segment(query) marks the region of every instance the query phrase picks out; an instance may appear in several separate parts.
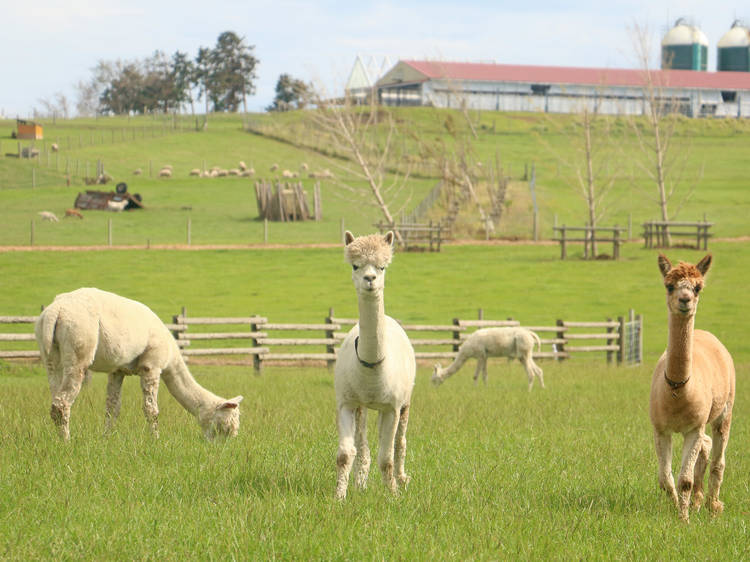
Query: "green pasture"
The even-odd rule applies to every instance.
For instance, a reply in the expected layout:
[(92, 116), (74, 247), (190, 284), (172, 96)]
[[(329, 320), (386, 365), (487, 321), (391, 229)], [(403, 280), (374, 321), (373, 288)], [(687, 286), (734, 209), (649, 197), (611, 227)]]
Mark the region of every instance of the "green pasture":
[[(364, 187), (362, 180), (343, 170), (341, 161), (328, 155), (329, 146), (303, 111), (286, 114), (210, 115), (208, 129), (197, 132), (191, 116), (78, 119), (45, 124), (45, 141), (36, 141), (37, 147), (59, 142), (60, 153), (44, 153), (35, 161), (0, 156), (0, 203), (3, 209), (4, 228), (0, 231), (0, 245), (30, 244), (32, 240), (36, 245), (87, 245), (108, 243), (110, 219), (114, 245), (185, 244), (188, 218), (191, 222), (191, 244), (257, 243), (264, 240), (263, 224), (258, 220), (252, 179), (234, 177), (203, 179), (188, 176), (190, 169), (217, 166), (233, 169), (241, 161), (256, 169), (256, 177), (272, 178), (271, 164), (297, 172), (303, 162), (313, 170), (331, 169), (347, 186)], [(405, 169), (407, 161), (417, 163), (405, 189), (393, 195), (391, 210), (396, 214), (412, 210), (439, 181), (434, 171), (419, 165), (420, 143), (455, 145), (460, 141), (447, 133), (449, 129), (470, 140), (472, 157), (486, 166), (498, 160), (511, 181), (503, 217), (492, 237), (529, 239), (532, 235), (533, 202), (527, 179), (533, 165), (536, 170), (536, 194), (541, 238), (551, 238), (553, 224), (582, 225), (586, 219), (586, 208), (574, 185), (573, 171), (568, 165), (576, 156), (571, 117), (491, 112), (471, 113), (478, 137), (471, 136), (461, 112), (418, 108), (398, 110), (395, 115), (403, 133), (395, 143), (392, 167)], [(707, 219), (716, 223), (712, 233), (720, 238), (748, 235), (743, 209), (748, 202), (745, 157), (748, 147), (748, 124), (743, 120), (679, 120), (671, 166), (670, 188), (676, 184), (677, 192), (669, 207), (679, 220)], [(605, 204), (606, 214), (601, 224), (633, 225), (632, 236), (638, 237), (642, 221), (658, 218), (655, 191), (641, 165), (651, 166), (637, 147), (629, 124), (616, 120), (611, 132), (614, 147), (607, 152), (608, 168), (617, 171), (618, 179)], [(341, 222), (357, 231), (369, 230), (381, 217), (371, 204), (333, 182), (322, 180), (323, 221), (301, 225), (270, 225), (269, 243), (334, 242), (340, 238)], [(126, 181), (131, 192), (142, 194), (146, 211), (119, 214), (88, 211), (84, 221), (67, 220), (57, 224), (42, 223), (37, 212), (47, 209), (61, 216), (85, 187), (82, 177), (93, 174), (99, 160), (115, 182)], [(485, 238), (475, 206), (467, 202), (462, 213), (460, 237)], [(18, 142), (0, 134), (0, 154), (15, 151)], [(171, 179), (157, 179), (159, 169), (169, 163), (175, 172)], [(438, 204), (428, 217), (438, 221), (445, 212)], [(694, 186), (691, 198), (680, 208), (680, 198)], [(2, 121), (0, 131), (11, 131), (13, 121)], [(303, 184), (310, 194), (314, 180), (302, 177)], [(262, 134), (247, 133), (244, 126), (251, 126)], [(137, 167), (144, 173), (138, 177), (132, 174)]]

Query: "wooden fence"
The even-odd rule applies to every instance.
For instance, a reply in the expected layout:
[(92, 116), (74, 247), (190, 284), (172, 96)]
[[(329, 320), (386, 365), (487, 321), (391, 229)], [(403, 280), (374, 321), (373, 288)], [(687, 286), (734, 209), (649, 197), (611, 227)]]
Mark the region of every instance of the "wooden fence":
[(381, 221), (373, 225), (383, 234), (389, 230), (396, 230), (401, 234), (404, 249), (408, 250), (423, 247), (427, 248), (431, 251), (440, 251), (442, 242), (445, 238), (446, 230), (439, 221), (435, 224), (431, 221), (425, 224), (415, 223), (397, 223), (393, 225)]
[[(567, 244), (575, 242), (583, 242), (584, 246), (584, 258), (595, 257), (594, 252), (594, 243), (611, 243), (613, 248), (612, 253), (613, 259), (619, 259), (620, 253), (620, 247), (623, 242), (622, 233), (628, 230), (624, 227), (593, 227), (589, 226), (579, 227), (569, 227), (565, 225), (559, 227), (553, 227), (555, 235), (554, 240), (560, 242), (561, 254), (561, 259), (566, 259), (567, 255)], [(604, 236), (600, 233), (610, 234)]]
[(668, 247), (675, 244), (670, 244), (673, 238), (686, 239), (691, 247), (694, 240), (695, 242), (695, 248), (700, 249), (707, 250), (708, 238), (713, 235), (708, 232), (714, 223), (707, 222), (705, 219), (701, 222), (667, 221), (650, 221), (643, 223), (644, 232), (643, 232), (645, 248)]
[[(339, 346), (357, 319), (336, 317), (332, 308), (321, 323), (275, 323), (262, 316), (234, 317), (190, 317), (184, 309), (167, 324), (187, 360), (193, 357), (223, 357), (224, 362), (230, 357), (243, 364), (251, 362), (257, 372), (266, 364), (304, 363), (333, 365)], [(535, 351), (534, 358), (562, 360), (586, 353), (602, 353), (608, 362), (622, 363), (628, 357), (629, 361), (639, 363), (642, 357), (640, 340), (635, 353), (631, 347), (636, 344), (626, 339), (626, 317), (601, 321), (574, 321), (558, 320), (551, 325), (523, 326), (537, 333), (541, 340), (541, 351)], [(521, 326), (518, 320), (484, 320), (480, 311), (479, 318), (475, 320), (454, 318), (450, 323), (432, 325), (402, 324), (415, 349), (417, 361), (425, 361), (438, 359), (453, 360), (461, 343), (477, 328), (500, 326)], [(33, 359), (39, 357), (32, 326), (37, 316), (0, 316), (0, 359)], [(630, 323), (636, 322), (642, 342), (642, 319), (631, 312)]]

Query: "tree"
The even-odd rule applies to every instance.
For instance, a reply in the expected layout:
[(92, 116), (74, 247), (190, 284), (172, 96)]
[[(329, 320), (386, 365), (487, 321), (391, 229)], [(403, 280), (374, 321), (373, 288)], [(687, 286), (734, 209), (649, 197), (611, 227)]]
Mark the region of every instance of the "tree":
[(242, 38), (230, 30), (220, 34), (215, 48), (209, 52), (208, 57), (210, 70), (209, 75), (211, 87), (209, 89), (215, 111), (238, 111), (241, 102), (247, 112), (246, 97), (255, 93), (255, 86), (254, 81), (257, 77), (255, 73), (255, 68), (258, 62), (253, 53), (254, 46), (247, 46)]
[(177, 105), (177, 109), (185, 103), (190, 102), (191, 110), (191, 114), (195, 114), (192, 88), (194, 83), (196, 70), (195, 65), (188, 57), (187, 53), (183, 53), (178, 50), (173, 55), (171, 61), (171, 69), (174, 85), (174, 101)]
[(301, 109), (306, 106), (310, 97), (310, 86), (302, 80), (292, 78), (290, 75), (285, 73), (280, 75), (276, 85), (276, 94), (272, 104), (266, 108), (269, 111), (287, 111), (293, 109)]
[(398, 242), (403, 244), (403, 239), (398, 231), (391, 207), (397, 196), (406, 187), (410, 171), (408, 164), (406, 171), (400, 171), (393, 157), (395, 140), (404, 136), (393, 116), (388, 110), (373, 103), (368, 106), (357, 105), (348, 96), (341, 100), (326, 100), (316, 95), (316, 110), (311, 114), (316, 130), (320, 132), (334, 157), (328, 158), (344, 175), (356, 181), (351, 181), (334, 178), (335, 184), (363, 202), (376, 206), (388, 225), (393, 229)]
[[(646, 131), (642, 130), (637, 120), (631, 119), (632, 129), (645, 159), (637, 164), (652, 180), (656, 188), (656, 199), (662, 221), (670, 221), (677, 215), (680, 209), (693, 193), (695, 184), (690, 187), (677, 204), (677, 209), (670, 213), (669, 206), (672, 199), (679, 191), (681, 176), (686, 166), (689, 155), (689, 147), (677, 145), (675, 135), (677, 112), (683, 108), (681, 102), (667, 95), (668, 72), (664, 70), (659, 73), (653, 71), (649, 63), (650, 49), (650, 39), (648, 30), (635, 24), (631, 30), (634, 48), (642, 72), (643, 82), (641, 87), (646, 124)], [(665, 232), (667, 245), (672, 245), (668, 230)]]

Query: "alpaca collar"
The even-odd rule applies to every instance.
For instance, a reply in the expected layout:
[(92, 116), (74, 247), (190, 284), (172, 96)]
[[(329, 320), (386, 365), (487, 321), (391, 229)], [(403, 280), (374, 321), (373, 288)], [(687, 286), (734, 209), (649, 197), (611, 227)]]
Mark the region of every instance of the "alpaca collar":
[(368, 362), (361, 359), (358, 354), (358, 345), (359, 335), (355, 339), (354, 345), (355, 349), (355, 353), (359, 362), (364, 366), (368, 368), (374, 368), (383, 362), (385, 358), (384, 356), (380, 359), (375, 362)]
[(683, 381), (674, 381), (668, 378), (665, 370), (664, 375), (665, 380), (670, 387), (671, 387), (673, 391), (678, 389), (682, 387), (689, 381), (690, 377), (689, 375), (688, 378)]

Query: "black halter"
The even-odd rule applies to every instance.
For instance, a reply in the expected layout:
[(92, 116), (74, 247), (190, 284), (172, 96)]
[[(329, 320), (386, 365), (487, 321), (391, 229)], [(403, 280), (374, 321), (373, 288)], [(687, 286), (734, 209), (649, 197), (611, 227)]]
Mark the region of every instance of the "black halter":
[(358, 335), (355, 339), (355, 345), (354, 343), (356, 357), (362, 365), (368, 368), (374, 368), (380, 364), (384, 361), (385, 357), (382, 358), (375, 362), (368, 362), (361, 359), (358, 354), (358, 342), (359, 338)]
[(665, 370), (664, 375), (665, 380), (670, 387), (671, 387), (673, 391), (675, 391), (682, 387), (689, 381), (690, 377), (689, 375), (687, 379), (686, 380), (677, 382), (672, 380), (667, 377), (666, 371)]

